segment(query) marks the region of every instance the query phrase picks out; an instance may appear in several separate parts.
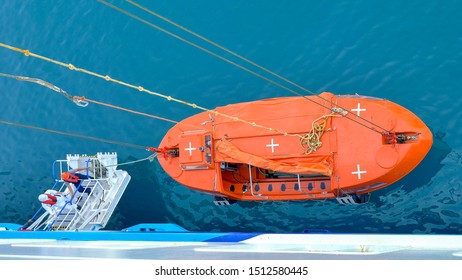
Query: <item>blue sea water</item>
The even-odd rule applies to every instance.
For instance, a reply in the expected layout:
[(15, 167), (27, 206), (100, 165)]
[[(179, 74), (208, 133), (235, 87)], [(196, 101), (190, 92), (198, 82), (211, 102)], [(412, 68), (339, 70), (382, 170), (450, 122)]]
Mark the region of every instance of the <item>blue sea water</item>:
[[(132, 180), (110, 223), (110, 228), (123, 228), (140, 222), (173, 222), (191, 230), (218, 231), (300, 232), (306, 229), (321, 229), (336, 232), (461, 234), (462, 230), (462, 97), (462, 31), (462, 1), (381, 1), (349, 0), (327, 1), (297, 0), (288, 1), (208, 0), (187, 1), (175, 0), (138, 0), (140, 4), (315, 92), (330, 91), (337, 94), (358, 93), (387, 99), (402, 105), (417, 114), (434, 132), (434, 145), (425, 160), (411, 173), (399, 182), (374, 193), (368, 205), (342, 206), (333, 201), (238, 203), (228, 207), (215, 207), (212, 197), (187, 189), (169, 178), (157, 163), (146, 162), (128, 167)], [(228, 104), (280, 96), (291, 96), (288, 92), (123, 14), (97, 1), (3, 0), (0, 6), (0, 42), (8, 44), (155, 91), (211, 108)], [(32, 216), (39, 207), (37, 195), (52, 185), (51, 163), (69, 153), (93, 154), (99, 151), (117, 151), (121, 162), (147, 157), (149, 153), (142, 150), (0, 124), (0, 221), (22, 223)], [(145, 146), (157, 146), (171, 125), (165, 122), (91, 104), (81, 109), (57, 93), (38, 85), (0, 77), (0, 120), (31, 125)], [(0, 72), (43, 79), (73, 94), (176, 120), (200, 112), (194, 109), (8, 50), (0, 47)], [(227, 54), (122, 1), (109, 1), (144, 19), (231, 59)]]

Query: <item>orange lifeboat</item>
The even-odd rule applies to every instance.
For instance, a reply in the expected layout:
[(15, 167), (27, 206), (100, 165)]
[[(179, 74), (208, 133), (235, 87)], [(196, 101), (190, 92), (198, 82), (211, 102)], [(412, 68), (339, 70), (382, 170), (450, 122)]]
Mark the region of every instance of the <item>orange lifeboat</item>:
[(165, 153), (157, 158), (165, 171), (179, 183), (192, 189), (214, 195), (218, 205), (239, 200), (254, 201), (277, 200), (304, 200), (335, 199), (344, 204), (354, 204), (367, 202), (370, 193), (394, 183), (415, 168), (425, 157), (432, 145), (432, 134), (426, 125), (410, 111), (392, 102), (377, 98), (355, 95), (335, 95), (325, 92), (318, 96), (284, 97), (230, 105), (192, 116), (182, 121), (169, 130), (160, 145)]

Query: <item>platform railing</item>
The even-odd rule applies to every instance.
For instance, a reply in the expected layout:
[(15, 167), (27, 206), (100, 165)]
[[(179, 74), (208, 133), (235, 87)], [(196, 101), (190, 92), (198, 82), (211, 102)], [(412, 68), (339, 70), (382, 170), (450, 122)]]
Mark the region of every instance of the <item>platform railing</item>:
[[(107, 168), (103, 165), (101, 163), (98, 158), (88, 158), (85, 162), (85, 167), (88, 168), (84, 171), (84, 175), (90, 176), (96, 179), (103, 179), (107, 177)], [(63, 182), (63, 181), (60, 175), (64, 172), (74, 169), (68, 165), (68, 160), (57, 160), (53, 163), (52, 172), (52, 176), (54, 180), (59, 182)]]
[[(82, 194), (76, 190), (74, 193), (74, 197), (69, 199), (62, 208), (51, 208), (56, 214), (51, 214), (46, 211), (27, 229), (34, 230), (51, 230), (70, 231), (84, 228), (96, 218), (100, 214), (104, 214), (106, 211), (109, 203), (102, 203), (107, 201), (107, 193), (110, 187), (107, 177), (106, 179), (86, 179), (82, 181), (83, 190)], [(58, 191), (66, 193), (67, 188), (64, 182)], [(88, 196), (85, 192), (89, 187), (91, 190)]]

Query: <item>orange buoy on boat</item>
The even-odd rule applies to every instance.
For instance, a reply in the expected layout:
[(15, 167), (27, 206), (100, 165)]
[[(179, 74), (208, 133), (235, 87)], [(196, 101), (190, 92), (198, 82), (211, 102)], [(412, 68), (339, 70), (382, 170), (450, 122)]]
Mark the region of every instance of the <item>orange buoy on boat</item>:
[(213, 111), (200, 113), (181, 121), (168, 131), (160, 145), (171, 151), (157, 158), (165, 171), (181, 185), (216, 196), (218, 203), (239, 200), (255, 201), (276, 200), (302, 200), (335, 199), (344, 204), (354, 204), (366, 202), (370, 193), (394, 183), (415, 168), (425, 157), (432, 145), (432, 135), (429, 129), (416, 115), (399, 105), (383, 99), (356, 95), (335, 95), (325, 92), (318, 96), (281, 97), (219, 107)]

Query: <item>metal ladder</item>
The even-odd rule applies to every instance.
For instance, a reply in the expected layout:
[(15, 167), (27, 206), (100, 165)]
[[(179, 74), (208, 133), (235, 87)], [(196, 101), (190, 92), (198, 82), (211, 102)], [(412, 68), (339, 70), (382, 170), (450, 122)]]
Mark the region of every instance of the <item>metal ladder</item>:
[[(82, 193), (75, 191), (74, 196), (67, 194), (68, 200), (64, 206), (60, 209), (52, 208), (51, 207), (29, 226), (27, 230), (75, 231), (80, 230), (93, 231), (105, 227), (124, 192), (131, 178), (127, 172), (122, 170), (116, 170), (114, 163), (117, 161), (116, 153), (111, 154), (98, 154), (99, 158), (90, 158), (85, 161), (88, 157), (84, 156), (80, 157), (76, 155), (72, 156), (72, 160), (79, 162), (86, 162), (91, 161), (91, 166), (96, 167), (100, 170), (99, 172), (93, 171), (90, 178), (82, 180), (80, 187), (84, 187)], [(67, 192), (67, 186), (63, 181), (59, 191), (65, 193)], [(84, 191), (89, 189), (92, 191), (88, 194)], [(60, 163), (59, 169), (63, 170), (62, 163)], [(110, 166), (106, 169), (104, 166)], [(104, 172), (101, 171), (103, 166)], [(69, 163), (69, 155), (67, 160)]]

